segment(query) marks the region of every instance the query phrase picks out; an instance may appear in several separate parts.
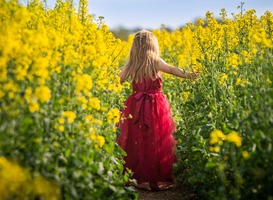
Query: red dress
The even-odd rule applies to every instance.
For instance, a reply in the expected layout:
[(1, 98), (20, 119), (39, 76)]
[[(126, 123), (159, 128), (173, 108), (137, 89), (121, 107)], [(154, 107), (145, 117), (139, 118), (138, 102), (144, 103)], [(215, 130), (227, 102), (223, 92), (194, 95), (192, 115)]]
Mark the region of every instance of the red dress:
[(125, 164), (124, 169), (128, 168), (132, 170), (134, 179), (136, 179), (139, 184), (142, 183), (147, 182), (151, 185), (158, 185), (159, 182), (173, 182), (173, 176), (172, 171), (174, 162), (176, 162), (175, 144), (175, 140), (172, 134), (175, 130), (175, 124), (171, 117), (172, 114), (166, 97), (162, 92), (162, 82), (161, 77), (155, 80), (143, 79), (142, 82), (132, 84), (133, 89), (133, 93), (128, 97), (122, 110), (121, 119), (118, 125), (120, 129), (120, 135), (117, 140), (117, 142), (128, 155), (124, 158)]

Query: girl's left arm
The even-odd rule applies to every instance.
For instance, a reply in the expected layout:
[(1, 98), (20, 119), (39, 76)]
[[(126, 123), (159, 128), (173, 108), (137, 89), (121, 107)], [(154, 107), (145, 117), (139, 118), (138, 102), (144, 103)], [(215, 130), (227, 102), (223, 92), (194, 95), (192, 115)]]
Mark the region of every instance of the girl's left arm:
[(197, 78), (198, 74), (198, 73), (193, 72), (191, 73), (177, 67), (167, 64), (165, 61), (161, 59), (159, 64), (158, 66), (158, 70), (163, 72), (177, 76), (182, 78), (191, 79), (193, 80)]

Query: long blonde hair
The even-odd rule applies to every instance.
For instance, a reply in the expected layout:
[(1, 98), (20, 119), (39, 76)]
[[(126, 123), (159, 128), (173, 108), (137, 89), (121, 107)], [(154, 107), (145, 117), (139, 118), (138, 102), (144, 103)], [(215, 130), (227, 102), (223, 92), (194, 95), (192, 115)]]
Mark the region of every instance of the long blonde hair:
[(125, 72), (124, 75), (124, 80), (129, 77), (131, 77), (132, 81), (139, 82), (144, 78), (155, 79), (159, 77), (159, 74), (157, 69), (156, 66), (158, 63), (160, 58), (160, 54), (158, 42), (156, 37), (149, 31), (145, 30), (140, 30), (142, 31), (137, 32), (134, 38), (130, 53), (129, 59), (127, 63), (124, 67)]

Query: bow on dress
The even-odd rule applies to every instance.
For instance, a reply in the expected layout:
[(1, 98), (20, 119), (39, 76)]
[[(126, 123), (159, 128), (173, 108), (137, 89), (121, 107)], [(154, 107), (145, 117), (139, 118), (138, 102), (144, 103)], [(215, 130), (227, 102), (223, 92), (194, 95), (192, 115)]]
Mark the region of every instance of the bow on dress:
[(153, 99), (153, 95), (161, 91), (159, 90), (152, 90), (148, 91), (140, 91), (135, 94), (134, 99), (137, 101), (133, 118), (134, 118), (134, 123), (140, 122), (140, 126), (142, 123), (148, 127), (152, 126), (151, 125), (151, 119), (152, 111), (151, 102)]

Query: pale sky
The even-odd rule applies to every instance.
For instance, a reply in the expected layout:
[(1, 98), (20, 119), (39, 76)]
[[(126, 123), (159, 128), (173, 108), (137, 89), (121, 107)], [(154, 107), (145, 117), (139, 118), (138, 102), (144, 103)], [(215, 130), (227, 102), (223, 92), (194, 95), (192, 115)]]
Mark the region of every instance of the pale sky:
[[(209, 11), (213, 12), (215, 17), (219, 17), (219, 14), (222, 8), (225, 8), (230, 18), (232, 17), (231, 13), (237, 13), (241, 11), (237, 7), (241, 5), (241, 2), (244, 2), (244, 10), (255, 9), (258, 16), (263, 15), (265, 11), (269, 11), (273, 12), (273, 0), (248, 0), (244, 1), (240, 0), (89, 0), (89, 13), (96, 16), (96, 17), (103, 16), (105, 22), (111, 29), (119, 26), (123, 26), (127, 28), (140, 28), (153, 29), (160, 28), (163, 23), (166, 27), (177, 28), (189, 22), (194, 22), (195, 19), (199, 17), (205, 17), (206, 12)], [(47, 0), (47, 5), (54, 8), (55, 0)], [(79, 0), (74, 0), (76, 7)]]

